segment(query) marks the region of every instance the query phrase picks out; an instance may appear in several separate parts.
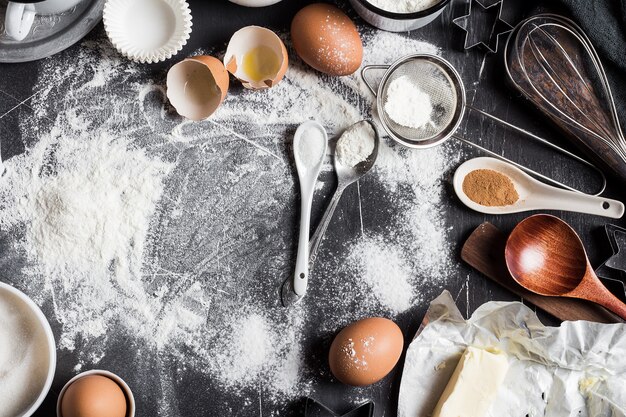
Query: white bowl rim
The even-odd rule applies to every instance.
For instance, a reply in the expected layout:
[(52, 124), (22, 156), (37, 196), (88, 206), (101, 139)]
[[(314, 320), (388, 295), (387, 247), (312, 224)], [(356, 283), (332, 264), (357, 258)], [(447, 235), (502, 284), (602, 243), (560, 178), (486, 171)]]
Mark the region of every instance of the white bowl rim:
[(58, 417), (62, 417), (61, 409), (62, 397), (72, 383), (81, 378), (90, 375), (101, 375), (107, 377), (117, 383), (124, 392), (128, 401), (127, 408), (128, 406), (127, 412), (125, 417), (135, 417), (135, 400), (132, 391), (126, 382), (119, 376), (107, 370), (95, 369), (79, 373), (69, 380), (64, 386), (60, 392), (57, 401), (56, 413)]
[(57, 358), (56, 351), (56, 344), (51, 327), (46, 317), (40, 308), (33, 300), (20, 290), (8, 284), (0, 282), (0, 290), (5, 290), (20, 298), (27, 305), (37, 318), (43, 329), (48, 343), (49, 357), (49, 364), (47, 376), (44, 386), (36, 400), (24, 413), (21, 417), (30, 417), (41, 405), (49, 393), (55, 375)]

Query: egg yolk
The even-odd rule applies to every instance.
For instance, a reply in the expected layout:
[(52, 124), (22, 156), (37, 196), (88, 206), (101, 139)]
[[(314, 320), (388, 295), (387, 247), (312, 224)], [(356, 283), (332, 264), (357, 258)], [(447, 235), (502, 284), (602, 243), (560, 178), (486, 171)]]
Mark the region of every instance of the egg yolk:
[(280, 68), (281, 64), (279, 58), (272, 48), (265, 45), (261, 45), (254, 48), (247, 52), (243, 57), (243, 62), (242, 64), (243, 70), (251, 79), (251, 81), (259, 82), (265, 80), (274, 78)]

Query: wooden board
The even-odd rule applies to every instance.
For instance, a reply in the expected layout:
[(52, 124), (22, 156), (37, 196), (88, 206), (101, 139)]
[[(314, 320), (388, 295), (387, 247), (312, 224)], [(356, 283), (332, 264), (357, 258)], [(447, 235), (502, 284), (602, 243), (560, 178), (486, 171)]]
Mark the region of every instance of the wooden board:
[(525, 289), (515, 282), (506, 268), (504, 257), (504, 249), (507, 236), (491, 223), (485, 222), (476, 228), (462, 247), (461, 258), (467, 263), (485, 275), (492, 280), (557, 318), (563, 320), (585, 320), (606, 323), (623, 322), (619, 318), (602, 307), (586, 301), (566, 298), (548, 297), (535, 294)]

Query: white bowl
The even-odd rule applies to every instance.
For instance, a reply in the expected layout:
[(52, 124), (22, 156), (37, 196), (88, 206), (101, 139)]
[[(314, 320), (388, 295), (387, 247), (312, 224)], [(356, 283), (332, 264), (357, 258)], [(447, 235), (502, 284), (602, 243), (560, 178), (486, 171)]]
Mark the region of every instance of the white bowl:
[(62, 417), (61, 406), (63, 396), (71, 384), (80, 378), (90, 375), (100, 375), (109, 378), (119, 385), (124, 393), (127, 401), (127, 410), (126, 417), (135, 417), (135, 402), (133, 394), (130, 388), (122, 378), (111, 372), (104, 370), (90, 370), (81, 373), (75, 376), (67, 382), (61, 391), (58, 397), (56, 411), (57, 417)]
[(12, 286), (0, 282), (0, 292), (7, 292), (20, 299), (32, 313), (34, 317), (41, 326), (46, 338), (49, 357), (49, 364), (46, 379), (43, 387), (38, 397), (31, 405), (20, 417), (29, 417), (35, 413), (46, 397), (51, 387), (56, 369), (56, 346), (54, 336), (48, 321), (39, 307), (25, 294)]
[(244, 6), (249, 7), (262, 7), (272, 5), (277, 3), (281, 1), (282, 0), (229, 0), (233, 3)]

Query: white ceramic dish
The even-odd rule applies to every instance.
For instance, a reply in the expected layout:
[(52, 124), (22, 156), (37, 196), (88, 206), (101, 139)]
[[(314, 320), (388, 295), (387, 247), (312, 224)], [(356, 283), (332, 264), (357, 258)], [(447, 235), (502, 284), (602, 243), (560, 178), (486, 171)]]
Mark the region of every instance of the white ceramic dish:
[[(613, 218), (621, 218), (625, 212), (624, 204), (619, 201), (566, 190), (550, 186), (535, 179), (514, 166), (498, 159), (487, 157), (481, 157), (468, 160), (457, 168), (453, 180), (453, 184), (455, 192), (463, 204), (476, 211), (487, 214), (507, 214), (535, 210), (558, 210), (591, 214)], [(466, 175), (477, 169), (489, 169), (503, 174), (511, 179), (519, 196), (519, 200), (514, 205), (489, 207), (481, 205), (471, 200), (463, 191), (463, 182)]]
[(103, 20), (108, 37), (119, 52), (131, 60), (142, 63), (153, 63), (163, 61), (170, 58), (181, 50), (186, 43), (190, 36), (192, 27), (192, 18), (188, 3), (183, 0), (107, 0), (103, 13)]
[(104, 376), (112, 380), (120, 386), (126, 396), (127, 404), (127, 410), (126, 417), (135, 417), (135, 400), (132, 391), (122, 378), (111, 372), (104, 370), (90, 370), (81, 373), (75, 376), (67, 382), (61, 391), (58, 397), (56, 411), (57, 417), (63, 417), (61, 411), (61, 405), (63, 396), (71, 384), (80, 378), (90, 375), (99, 375)]
[(249, 7), (262, 7), (272, 5), (277, 3), (281, 1), (282, 0), (229, 0), (233, 3), (244, 6)]
[(448, 4), (451, 0), (443, 0), (431, 7), (419, 12), (411, 13), (402, 13), (390, 12), (379, 8), (373, 5), (366, 0), (350, 0), (351, 4), (358, 14), (367, 22), (375, 27), (386, 31), (395, 32), (405, 32), (415, 30), (428, 24), (437, 18)]
[(0, 283), (0, 292), (6, 292), (16, 297), (24, 303), (32, 313), (34, 317), (40, 325), (46, 337), (49, 358), (49, 362), (46, 379), (43, 388), (35, 401), (30, 406), (20, 417), (29, 417), (35, 413), (46, 397), (52, 384), (56, 368), (56, 346), (54, 336), (47, 320), (40, 308), (26, 295), (17, 289), (4, 283)]

